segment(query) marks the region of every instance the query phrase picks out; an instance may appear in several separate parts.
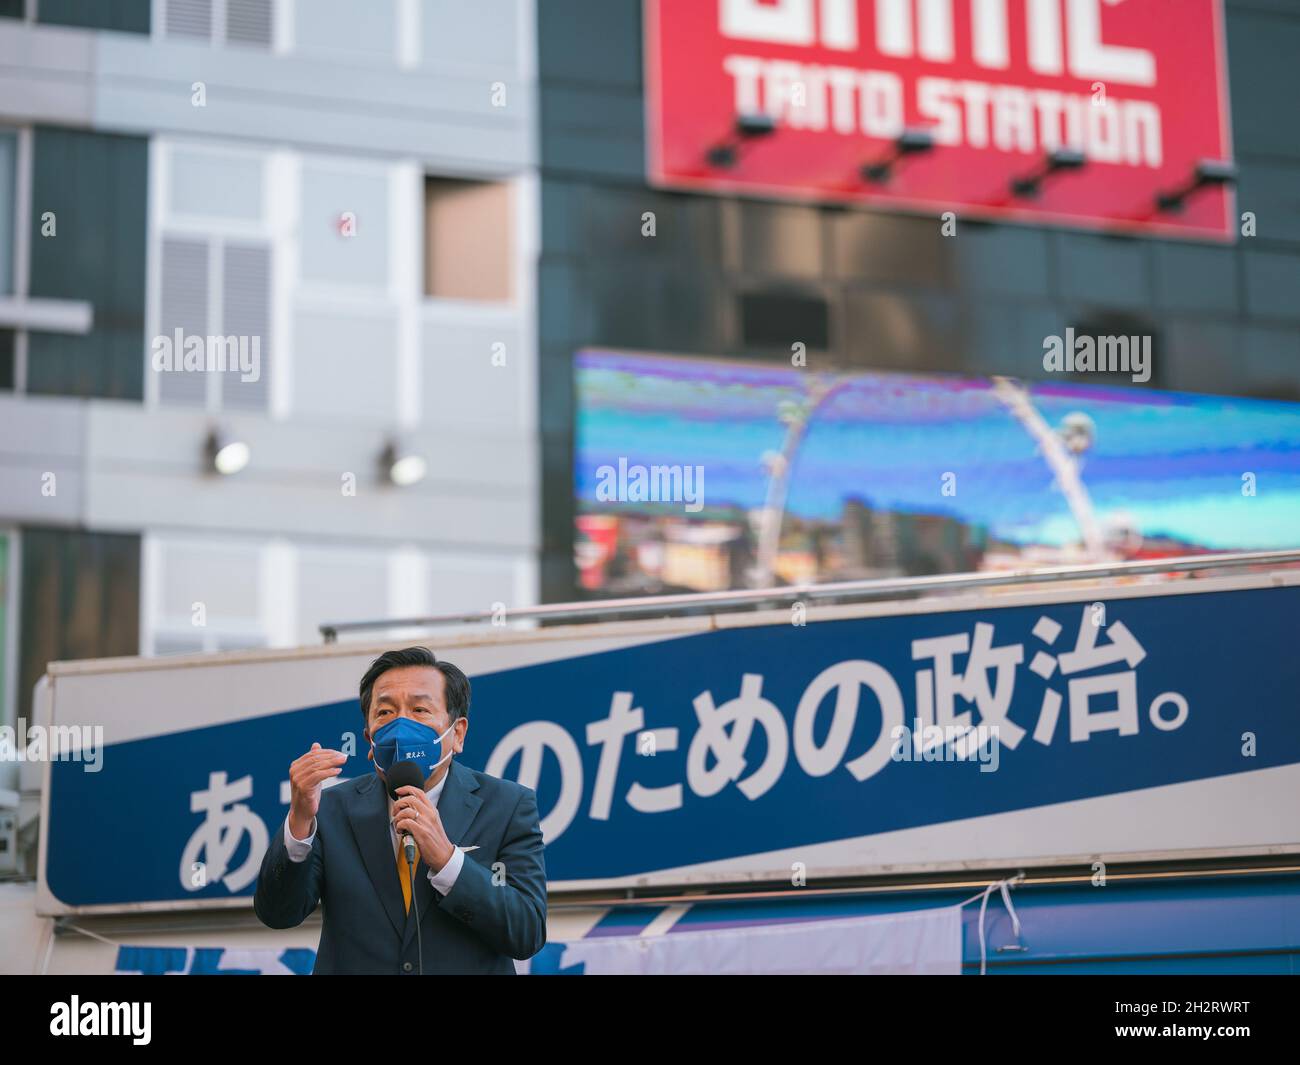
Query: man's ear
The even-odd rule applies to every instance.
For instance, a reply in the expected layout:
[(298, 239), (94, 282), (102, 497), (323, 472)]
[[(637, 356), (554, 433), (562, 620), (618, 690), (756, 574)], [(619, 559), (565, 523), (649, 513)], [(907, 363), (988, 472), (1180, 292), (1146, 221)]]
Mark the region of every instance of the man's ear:
[[(363, 729), (363, 738), (366, 740), (367, 744), (371, 744), (371, 739), (368, 726)], [(374, 756), (373, 751), (373, 746), (371, 746), (367, 754), (367, 759), (373, 761)]]

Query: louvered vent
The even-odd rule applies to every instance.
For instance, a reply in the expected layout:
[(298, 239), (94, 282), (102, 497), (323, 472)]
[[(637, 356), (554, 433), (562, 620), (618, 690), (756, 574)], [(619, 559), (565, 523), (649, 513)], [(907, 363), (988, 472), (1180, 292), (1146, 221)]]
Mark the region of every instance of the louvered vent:
[[(181, 329), (185, 337), (195, 335), (205, 339), (208, 333), (208, 243), (203, 240), (166, 238), (162, 243), (160, 316), (160, 332), (169, 344), (174, 345), (176, 329)], [(165, 403), (205, 404), (207, 373), (174, 369), (158, 373), (159, 399)], [(173, 350), (173, 357), (178, 365), (184, 354), (183, 350)], [(151, 346), (150, 359), (151, 368), (153, 351)]]
[(231, 43), (269, 47), (271, 42), (272, 22), (272, 7), (271, 0), (227, 0), (226, 19), (226, 40)]
[[(259, 378), (255, 381), (244, 381), (240, 373), (227, 370), (222, 379), (222, 408), (266, 410), (269, 405), (270, 361), (270, 311), (271, 255), (268, 245), (227, 243), (225, 247), (222, 276), (224, 297), (223, 332), (228, 337), (247, 338), (248, 350), (258, 352)], [(258, 340), (257, 348), (252, 347), (255, 336)]]
[(210, 39), (212, 31), (212, 0), (166, 0), (165, 9), (165, 28), (167, 37), (182, 37)]

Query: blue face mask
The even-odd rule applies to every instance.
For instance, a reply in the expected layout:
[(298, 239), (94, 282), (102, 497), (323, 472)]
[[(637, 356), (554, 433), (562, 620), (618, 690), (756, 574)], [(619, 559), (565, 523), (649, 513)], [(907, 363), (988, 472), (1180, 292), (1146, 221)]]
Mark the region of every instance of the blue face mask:
[(454, 722), (443, 734), (438, 734), (434, 728), (407, 717), (399, 717), (374, 732), (372, 739), (372, 748), (376, 765), (386, 773), (395, 763), (408, 760), (417, 762), (427, 779), (444, 761), (451, 757), (454, 751), (440, 758), (441, 740), (454, 730)]

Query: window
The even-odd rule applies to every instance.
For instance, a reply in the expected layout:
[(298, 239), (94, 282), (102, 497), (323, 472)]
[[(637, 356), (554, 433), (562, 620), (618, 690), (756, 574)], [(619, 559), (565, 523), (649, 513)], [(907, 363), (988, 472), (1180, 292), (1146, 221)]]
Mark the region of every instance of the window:
[(295, 6), (293, 41), (296, 50), (346, 60), (357, 59), (370, 61), (395, 58), (399, 39), (407, 34), (399, 34), (400, 5), (394, 0), (313, 0), (308, 4), (299, 1)]
[(156, 534), (145, 537), (142, 594), (145, 654), (160, 655), (318, 644), (322, 623), (414, 616), (427, 612), (435, 600), (440, 610), (487, 609), (492, 601), (481, 593), (488, 586), (505, 602), (511, 602), (522, 585), (512, 563), (466, 556), (431, 559), (413, 546), (302, 543), (231, 536), (225, 538)]
[[(269, 407), (271, 250), (269, 244), (236, 241), (220, 238), (166, 237), (161, 244), (160, 331), (154, 339), (153, 354), (170, 353), (170, 362), (160, 358), (153, 366), (158, 382), (158, 397), (161, 402), (199, 405), (213, 411), (232, 409), (267, 411)], [(186, 356), (195, 338), (201, 339), (205, 370), (187, 368)]]
[(301, 235), (300, 276), (305, 284), (354, 286), (373, 296), (383, 297), (389, 289), (391, 248), (390, 243), (390, 175), (386, 167), (353, 164), (333, 159), (309, 156), (303, 160), (301, 184)]
[(11, 621), (15, 604), (14, 585), (15, 570), (12, 534), (7, 531), (0, 531), (0, 725), (12, 725), (10, 683), (13, 663), (11, 641), (14, 627)]
[(402, 369), (416, 341), (414, 329), (403, 329), (403, 321), (413, 319), (418, 307), (418, 251), (419, 171), (413, 166), (314, 154), (300, 156), (298, 184), (297, 269), (293, 282), (291, 331), (296, 370), (288, 390), (292, 411), (308, 417), (393, 424), (405, 399), (415, 398), (416, 384), (403, 382)]
[(141, 628), (140, 618), (141, 538), (133, 534), (92, 532), (81, 529), (25, 526), (10, 544), (11, 551), (18, 545), (19, 565), (10, 569), (18, 583), (13, 623), (18, 635), (13, 696), (20, 715), (30, 719), (34, 686), (52, 661), (135, 655), (139, 653)]
[(176, 143), (156, 145), (158, 191), (155, 216), (153, 325), (147, 357), (152, 396), (158, 403), (197, 406), (212, 412), (232, 410), (267, 412), (271, 409), (273, 358), (273, 274), (275, 236), (267, 219), (267, 153)]
[[(89, 0), (27, 0), (26, 6), (28, 18), (43, 24), (143, 34), (150, 33), (151, 8), (153, 0), (114, 0), (107, 2)], [(23, 4), (18, 0), (6, 0), (5, 7), (21, 10)]]
[(390, 572), (389, 551), (348, 546), (334, 547), (304, 546), (298, 549), (298, 598), (296, 643), (307, 645), (321, 642), (319, 627), (322, 623), (368, 620), (394, 615), (390, 602), (394, 582)]
[[(17, 133), (10, 131), (0, 131), (0, 299), (14, 294), (14, 267), (17, 219), (16, 185), (17, 167)], [(15, 389), (16, 366), (16, 335), (13, 330), (0, 328), (0, 391), (11, 391)], [(20, 3), (16, 18), (22, 15)]]
[(522, 10), (518, 0), (475, 0), (472, 4), (459, 0), (424, 0), (419, 9), (419, 43), (422, 51), (421, 62), (425, 69), (436, 70), (452, 65), (483, 64), (509, 71), (516, 62), (519, 50)]
[(0, 324), (18, 328), (17, 369), (18, 389), (34, 394), (90, 396), (138, 401), (143, 397), (145, 363), (142, 348), (146, 317), (147, 234), (145, 227), (129, 222), (145, 217), (150, 148), (148, 138), (51, 126), (38, 126), (19, 135), (20, 222), (18, 243), (19, 269), (15, 271), (16, 297)]
[(145, 541), (144, 605), (145, 626), (144, 653), (157, 655), (206, 652), (264, 647), (272, 643), (276, 589), (263, 580), (269, 546), (265, 542), (236, 540), (219, 541), (150, 536)]
[(483, 301), (509, 301), (513, 296), (512, 211), (511, 185), (505, 183), (470, 181), (428, 177), (425, 184), (425, 295), (436, 298)]
[(15, 334), (13, 330), (0, 329), (0, 391), (13, 391), (15, 387)]
[(14, 261), (17, 203), (16, 187), (17, 167), (17, 132), (0, 130), (0, 297), (12, 295), (14, 291)]

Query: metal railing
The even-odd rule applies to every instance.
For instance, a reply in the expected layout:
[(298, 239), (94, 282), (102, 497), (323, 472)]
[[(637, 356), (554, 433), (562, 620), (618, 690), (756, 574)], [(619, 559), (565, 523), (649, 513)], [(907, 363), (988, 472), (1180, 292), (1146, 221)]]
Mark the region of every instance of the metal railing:
[[(894, 598), (911, 598), (935, 592), (1068, 581), (1277, 565), (1300, 564), (1300, 549), (1291, 550), (1210, 554), (1136, 562), (1107, 563), (901, 578), (885, 578), (728, 591), (638, 597), (523, 607), (505, 612), (510, 620), (594, 622), (641, 614), (659, 617), (687, 616), (705, 611), (715, 613), (766, 605), (776, 606), (795, 601), (834, 601), (845, 603)], [(448, 625), (497, 622), (499, 612), (480, 611), (404, 618), (324, 623), (318, 628), (326, 644), (336, 642), (339, 634), (405, 628), (429, 628)]]

